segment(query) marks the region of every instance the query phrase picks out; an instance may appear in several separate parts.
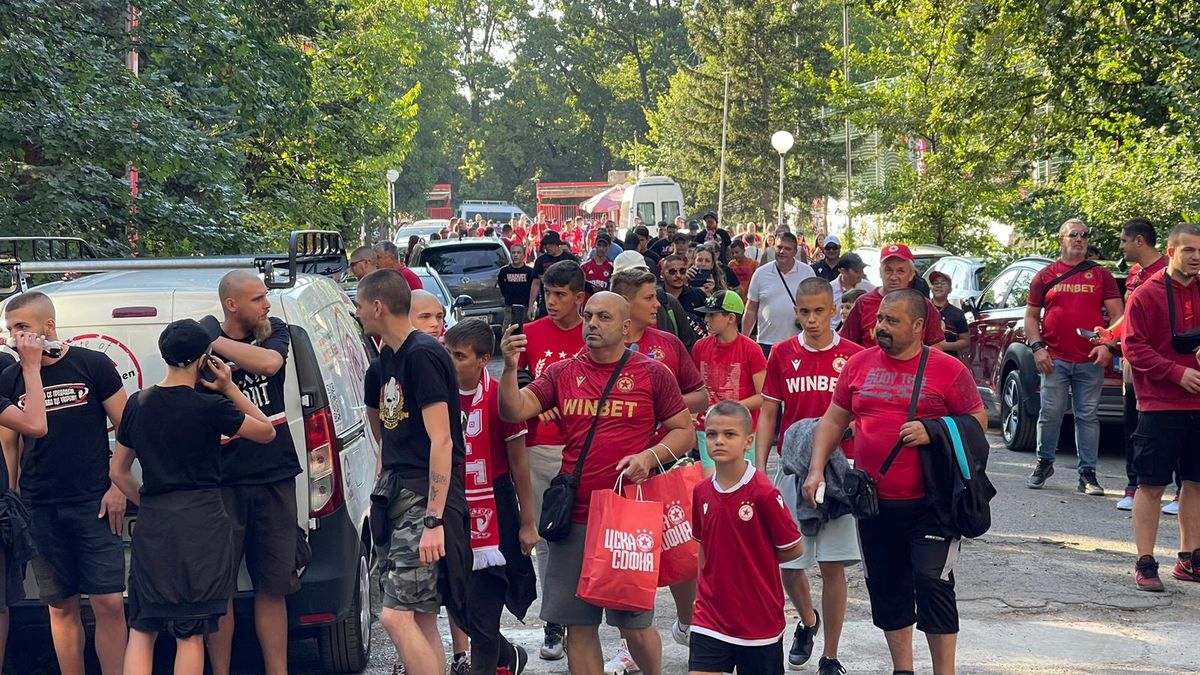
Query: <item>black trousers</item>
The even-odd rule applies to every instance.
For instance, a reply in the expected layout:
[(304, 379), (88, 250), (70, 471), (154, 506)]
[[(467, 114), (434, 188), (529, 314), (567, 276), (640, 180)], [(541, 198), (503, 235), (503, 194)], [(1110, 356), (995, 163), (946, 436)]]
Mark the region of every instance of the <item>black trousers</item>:
[[(1131, 492), (1136, 490), (1138, 484), (1137, 473), (1134, 467), (1135, 450), (1133, 437), (1137, 429), (1139, 418), (1136, 393), (1131, 382), (1126, 382), (1123, 387), (1124, 393), (1124, 415), (1123, 420), (1125, 436), (1125, 465), (1127, 476), (1126, 492)], [(1175, 476), (1176, 493), (1177, 495), (1181, 487), (1181, 478), (1177, 472)]]
[(500, 634), (500, 619), (504, 608), (507, 583), (504, 567), (493, 567), (473, 571), (468, 588), (468, 606), (471, 617), (469, 634), (471, 647), (471, 675), (495, 675), (497, 668), (503, 666), (515, 670), (516, 662), (515, 648)]

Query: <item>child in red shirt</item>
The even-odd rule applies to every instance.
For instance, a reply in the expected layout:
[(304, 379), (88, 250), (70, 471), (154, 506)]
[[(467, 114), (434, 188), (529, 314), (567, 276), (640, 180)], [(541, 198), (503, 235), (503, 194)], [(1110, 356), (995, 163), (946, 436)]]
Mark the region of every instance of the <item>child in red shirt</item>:
[(706, 416), (707, 447), (716, 467), (713, 477), (695, 487), (693, 507), (694, 538), (701, 543), (701, 566), (689, 647), (689, 670), (694, 675), (733, 673), (780, 675), (784, 672), (782, 638), (786, 629), (783, 590), (777, 564), (795, 559), (802, 553), (801, 536), (777, 488), (744, 457), (754, 440), (749, 409), (736, 402), (726, 401), (711, 407)]

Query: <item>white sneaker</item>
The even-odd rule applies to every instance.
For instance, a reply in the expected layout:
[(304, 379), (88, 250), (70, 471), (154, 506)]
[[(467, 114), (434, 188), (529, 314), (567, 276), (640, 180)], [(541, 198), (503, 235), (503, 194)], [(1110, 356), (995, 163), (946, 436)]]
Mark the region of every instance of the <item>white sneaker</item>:
[(1129, 495), (1127, 494), (1120, 499), (1116, 505), (1116, 509), (1124, 511), (1132, 511), (1133, 507), (1134, 499), (1133, 495)]
[(1178, 498), (1166, 504), (1162, 509), (1162, 513), (1168, 515), (1173, 515), (1177, 516), (1179, 512), (1179, 503)]
[(690, 640), (690, 626), (683, 626), (677, 619), (672, 626), (671, 633), (674, 640), (677, 644), (684, 646), (689, 646)]
[(625, 675), (629, 673), (636, 673), (641, 672), (640, 667), (633, 660), (628, 650), (625, 640), (621, 640), (621, 645), (615, 656), (606, 663), (604, 667), (604, 671), (606, 675)]

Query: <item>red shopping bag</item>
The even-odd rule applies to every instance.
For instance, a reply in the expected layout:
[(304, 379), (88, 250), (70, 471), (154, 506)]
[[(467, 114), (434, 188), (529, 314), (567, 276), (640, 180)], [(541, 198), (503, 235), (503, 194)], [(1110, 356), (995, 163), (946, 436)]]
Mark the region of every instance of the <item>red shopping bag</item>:
[[(699, 464), (692, 464), (682, 467), (674, 468), (651, 478), (641, 484), (643, 498), (650, 501), (663, 503), (663, 551), (658, 586), (662, 587), (692, 580), (697, 577), (699, 560), (699, 544), (693, 537), (692, 509), (694, 488), (703, 478), (703, 467)], [(639, 486), (624, 487), (625, 497), (632, 498)]]
[(606, 608), (637, 611), (653, 609), (660, 571), (663, 521), (661, 503), (627, 498), (611, 490), (596, 490), (591, 494), (582, 568), (577, 589), (577, 597), (594, 605)]

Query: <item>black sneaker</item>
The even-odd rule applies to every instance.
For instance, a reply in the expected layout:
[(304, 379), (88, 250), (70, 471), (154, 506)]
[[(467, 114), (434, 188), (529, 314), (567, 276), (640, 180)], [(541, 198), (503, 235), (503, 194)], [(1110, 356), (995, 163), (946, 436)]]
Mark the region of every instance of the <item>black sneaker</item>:
[(820, 627), (820, 615), (814, 610), (816, 620), (814, 625), (810, 627), (804, 625), (802, 619), (798, 624), (794, 634), (794, 638), (788, 654), (789, 669), (798, 670), (810, 660), (814, 647), (815, 636)]
[(1094, 471), (1084, 471), (1080, 473), (1077, 489), (1080, 492), (1092, 496), (1103, 496), (1105, 493), (1103, 488), (1099, 485)]
[(529, 656), (525, 649), (521, 646), (517, 645), (513, 645), (515, 653), (515, 659), (516, 663), (512, 671), (512, 675), (522, 675), (529, 661)]
[(1039, 459), (1037, 464), (1027, 481), (1028, 488), (1039, 489), (1043, 487), (1047, 479), (1054, 474), (1054, 467), (1053, 462), (1043, 459)]
[(544, 632), (545, 635), (544, 642), (540, 650), (539, 655), (542, 660), (548, 660), (553, 661), (560, 660), (565, 656), (563, 641), (565, 629), (562, 625), (548, 623), (545, 627)]
[(817, 675), (844, 675), (846, 670), (837, 659), (832, 659), (822, 656), (819, 662)]

